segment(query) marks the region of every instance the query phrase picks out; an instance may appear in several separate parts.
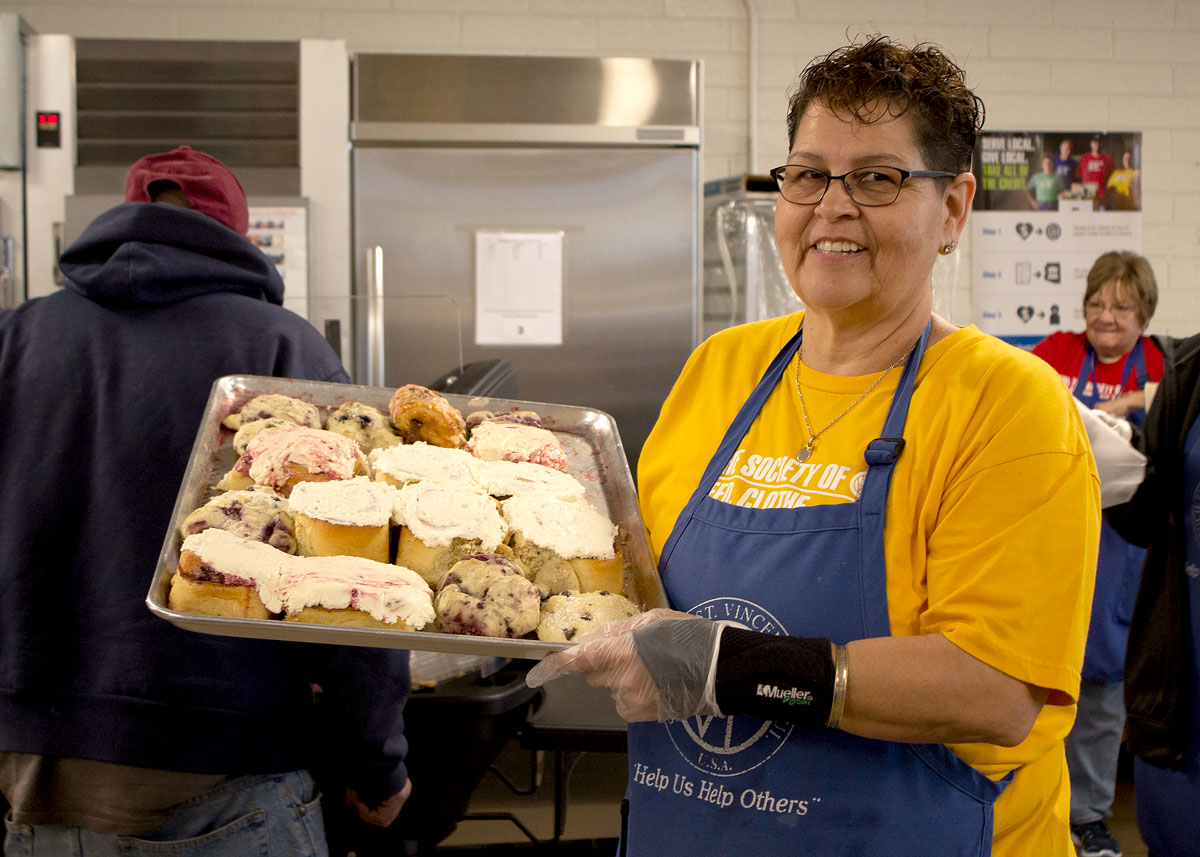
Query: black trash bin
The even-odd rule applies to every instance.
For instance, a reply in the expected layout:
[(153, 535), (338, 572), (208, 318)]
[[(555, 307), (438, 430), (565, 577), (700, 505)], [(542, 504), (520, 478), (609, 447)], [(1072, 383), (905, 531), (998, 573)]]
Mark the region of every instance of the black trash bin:
[(484, 679), (478, 673), (442, 680), (431, 688), (415, 689), (405, 708), (405, 732), (410, 744), (406, 764), (415, 788), (396, 821), (386, 829), (366, 824), (344, 806), (344, 784), (325, 781), (323, 807), (331, 857), (343, 857), (352, 852), (358, 857), (402, 857), (407, 854), (428, 854), (453, 831), (466, 814), (472, 792), (506, 744), (519, 733), (539, 692), (525, 685), (524, 677), (532, 662), (514, 661)]
[(484, 396), (512, 399), (517, 399), (517, 380), (513, 369), (509, 361), (501, 358), (473, 362), (449, 371), (427, 385), (430, 389), (443, 393)]

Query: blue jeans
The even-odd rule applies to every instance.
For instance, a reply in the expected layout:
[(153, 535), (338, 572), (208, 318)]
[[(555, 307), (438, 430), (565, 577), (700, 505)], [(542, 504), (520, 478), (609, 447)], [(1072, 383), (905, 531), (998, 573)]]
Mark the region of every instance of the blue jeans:
[(178, 805), (166, 822), (150, 832), (136, 836), (102, 834), (83, 828), (16, 824), (6, 819), (5, 857), (161, 857), (168, 854), (174, 857), (328, 857), (320, 798), (307, 771), (230, 778), (194, 798)]

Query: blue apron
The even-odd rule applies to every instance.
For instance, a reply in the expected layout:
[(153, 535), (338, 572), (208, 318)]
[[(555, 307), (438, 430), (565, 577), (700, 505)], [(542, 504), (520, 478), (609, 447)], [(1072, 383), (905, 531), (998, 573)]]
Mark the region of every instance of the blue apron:
[(1190, 695), (1191, 729), (1191, 755), (1182, 771), (1172, 771), (1150, 765), (1140, 759), (1135, 759), (1134, 777), (1138, 826), (1143, 839), (1156, 857), (1193, 857), (1200, 852), (1200, 751), (1200, 418), (1190, 428), (1185, 446), (1183, 507), (1186, 532), (1187, 606), (1184, 616), (1190, 620), (1192, 651), (1191, 674), (1186, 681)]
[[(997, 784), (965, 764), (943, 745), (915, 745), (865, 739), (836, 730), (812, 729), (739, 715), (630, 725), (628, 851), (630, 855), (706, 854), (888, 855), (892, 857), (982, 857), (991, 853), (993, 803), (1009, 780)], [(735, 418), (664, 547), (659, 569), (671, 604), (687, 611), (777, 635), (827, 637), (839, 643), (890, 635), (883, 536), (886, 500), (919, 364), (929, 336), (928, 326), (904, 369), (881, 435), (866, 449), (867, 474), (858, 502), (791, 509), (750, 509), (710, 499), (708, 494), (797, 351), (800, 332), (781, 350)]]
[[(1103, 520), (1101, 528), (1096, 579), (1082, 674), (1083, 679), (1096, 682), (1113, 683), (1122, 681), (1129, 627), (1146, 550), (1127, 543)], [(1106, 399), (1101, 396), (1093, 377), (1096, 356), (1094, 349), (1089, 346), (1072, 394), (1090, 409)], [(1142, 343), (1140, 339), (1126, 359), (1118, 395), (1124, 390), (1132, 372), (1136, 371), (1138, 389), (1144, 388), (1147, 378)], [(1130, 421), (1140, 425), (1144, 419), (1144, 410), (1130, 413)], [(1091, 390), (1085, 393), (1090, 380)]]

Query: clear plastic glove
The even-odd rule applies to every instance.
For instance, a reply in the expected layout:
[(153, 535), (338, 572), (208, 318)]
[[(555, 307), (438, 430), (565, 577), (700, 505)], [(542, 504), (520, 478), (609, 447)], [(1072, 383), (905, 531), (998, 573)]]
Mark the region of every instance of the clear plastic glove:
[(1120, 437), (1126, 441), (1130, 441), (1132, 437), (1132, 426), (1127, 420), (1098, 408), (1090, 410), (1099, 420), (1114, 430)]
[(1119, 426), (1112, 426), (1113, 417), (1098, 410), (1089, 408), (1076, 398), (1075, 403), (1087, 432), (1101, 484), (1101, 506), (1105, 508), (1125, 502), (1133, 495), (1145, 476), (1146, 457), (1130, 445), (1129, 441), (1132, 431), (1126, 420), (1116, 420)]
[(714, 677), (720, 634), (724, 624), (667, 609), (655, 609), (631, 618), (603, 626), (584, 636), (579, 644), (546, 657), (527, 674), (526, 683), (534, 688), (571, 672), (581, 672), (590, 685), (609, 688), (616, 703), (617, 713), (628, 722), (679, 720), (701, 714), (721, 714), (715, 702)]

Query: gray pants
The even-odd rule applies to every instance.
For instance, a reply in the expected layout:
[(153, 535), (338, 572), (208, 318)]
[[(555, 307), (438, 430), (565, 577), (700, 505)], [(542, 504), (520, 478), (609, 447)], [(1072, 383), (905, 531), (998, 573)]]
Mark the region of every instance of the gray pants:
[(1081, 683), (1076, 720), (1066, 740), (1066, 755), (1070, 780), (1070, 823), (1076, 825), (1106, 819), (1111, 815), (1118, 761), (1125, 718), (1123, 682), (1109, 683), (1085, 681)]

